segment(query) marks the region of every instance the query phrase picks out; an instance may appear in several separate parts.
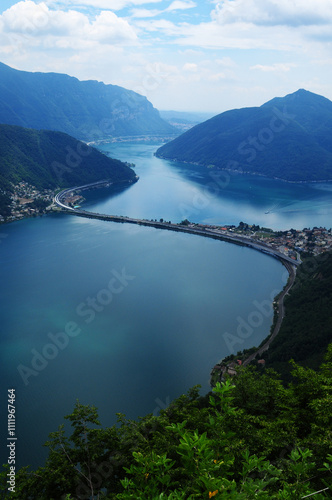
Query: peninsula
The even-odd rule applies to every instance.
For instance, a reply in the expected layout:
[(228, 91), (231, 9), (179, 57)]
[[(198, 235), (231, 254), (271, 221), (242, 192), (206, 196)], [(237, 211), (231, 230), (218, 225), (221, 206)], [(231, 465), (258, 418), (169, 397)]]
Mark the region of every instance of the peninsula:
[(251, 225), (241, 222), (238, 227), (231, 225), (220, 226), (195, 223), (185, 220), (179, 223), (175, 223), (161, 219), (138, 219), (121, 215), (101, 214), (84, 210), (80, 207), (76, 208), (71, 201), (85, 190), (110, 185), (110, 180), (104, 180), (97, 182), (66, 189), (58, 193), (54, 198), (54, 203), (63, 210), (78, 216), (120, 223), (128, 223), (188, 233), (226, 241), (255, 249), (272, 256), (286, 263), (296, 266), (301, 263), (300, 254), (304, 252), (316, 255), (332, 249), (332, 236), (331, 229), (319, 228), (283, 231), (275, 231), (255, 225)]

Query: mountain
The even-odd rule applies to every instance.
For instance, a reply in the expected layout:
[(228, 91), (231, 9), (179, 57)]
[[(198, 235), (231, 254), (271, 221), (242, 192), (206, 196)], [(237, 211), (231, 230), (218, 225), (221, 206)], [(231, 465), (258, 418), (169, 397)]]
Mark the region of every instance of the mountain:
[(328, 345), (331, 341), (332, 319), (331, 315), (332, 301), (332, 253), (327, 252), (315, 257), (307, 257), (297, 270), (295, 283), (284, 301), (286, 313), (279, 332), (275, 339), (271, 343), (269, 349), (261, 355), (266, 361), (266, 366), (274, 369), (283, 375), (284, 379), (289, 381), (291, 368), (289, 364), (290, 359), (304, 366), (317, 369), (322, 362)]
[(160, 117), (159, 113), (146, 98), (132, 91), (113, 85), (109, 85), (96, 81), (82, 81), (64, 74), (48, 73), (34, 73), (16, 70), (0, 63), (0, 123), (38, 129), (44, 129), (61, 131), (81, 140), (91, 141), (110, 137), (144, 135), (168, 135), (178, 132)]
[(134, 171), (122, 162), (110, 158), (93, 148), (64, 133), (43, 130), (39, 131), (10, 125), (0, 125), (0, 192), (11, 191), (13, 186), (22, 181), (29, 183), (39, 189), (53, 189), (57, 187), (67, 187), (84, 184), (105, 179), (110, 179), (114, 181), (133, 181), (136, 177)]
[(273, 178), (279, 178), (289, 181), (307, 181), (332, 180), (332, 102), (321, 96), (301, 89), (282, 98), (275, 98), (260, 107), (246, 108), (231, 110), (218, 115), (200, 124), (158, 149), (157, 156), (182, 162), (193, 163), (209, 168), (230, 170), (267, 176)]
[(166, 121), (182, 132), (184, 132), (188, 130), (194, 126), (207, 120), (214, 116), (214, 113), (192, 112), (186, 112), (167, 110), (159, 110), (160, 116)]

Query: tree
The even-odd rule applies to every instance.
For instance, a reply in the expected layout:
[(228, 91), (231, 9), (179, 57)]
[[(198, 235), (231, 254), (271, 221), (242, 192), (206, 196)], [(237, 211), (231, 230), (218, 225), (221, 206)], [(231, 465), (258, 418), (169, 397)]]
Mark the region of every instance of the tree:
[(118, 413), (118, 425), (102, 430), (95, 406), (83, 405), (77, 401), (73, 412), (64, 418), (71, 423), (72, 431), (68, 438), (63, 425), (51, 435), (47, 445), (50, 451), (46, 464), (35, 471), (25, 468), (17, 472), (17, 491), (9, 496), (5, 494), (8, 466), (0, 476), (2, 497), (24, 500), (62, 500), (67, 494), (67, 499), (94, 500), (104, 498), (110, 500), (204, 499), (229, 500), (268, 499), (295, 500), (314, 495), (315, 500), (328, 498), (332, 489), (332, 344), (319, 371), (307, 369), (292, 363), (294, 382), (286, 388), (281, 382), (277, 374), (270, 369), (262, 373), (251, 367), (241, 368), (235, 377), (226, 376), (224, 384), (218, 383), (212, 392), (201, 398), (198, 385), (175, 400), (157, 416), (150, 414), (136, 421), (127, 419), (124, 415)]

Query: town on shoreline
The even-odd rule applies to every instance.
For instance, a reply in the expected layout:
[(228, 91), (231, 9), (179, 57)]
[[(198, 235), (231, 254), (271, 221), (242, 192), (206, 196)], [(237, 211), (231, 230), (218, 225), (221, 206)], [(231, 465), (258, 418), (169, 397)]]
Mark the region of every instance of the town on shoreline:
[[(332, 230), (322, 227), (304, 228), (301, 230), (295, 229), (291, 229), (283, 231), (274, 230), (257, 225), (240, 222), (238, 226), (232, 225), (209, 225), (183, 220), (178, 225), (184, 225), (190, 228), (213, 230), (216, 234), (228, 236), (240, 236), (252, 242), (262, 243), (274, 250), (279, 252), (289, 258), (299, 261), (301, 254), (317, 255), (332, 250)], [(34, 217), (53, 212), (57, 212), (61, 210), (54, 201), (54, 197), (59, 190), (54, 191), (49, 189), (43, 190), (39, 190), (35, 187), (25, 182), (20, 182), (14, 189), (11, 195), (10, 212), (7, 216), (0, 215), (0, 223), (6, 223), (22, 219), (28, 217)], [(68, 193), (66, 200), (69, 206), (75, 206), (83, 202), (84, 199), (78, 189)], [(164, 222), (161, 218), (160, 222)]]
[(223, 381), (226, 374), (231, 375), (236, 375), (239, 366), (245, 366), (255, 360), (259, 365), (264, 366), (266, 361), (260, 356), (269, 348), (270, 343), (278, 333), (284, 316), (284, 297), (293, 285), (296, 274), (296, 268), (305, 256), (316, 256), (332, 250), (332, 230), (321, 227), (307, 228), (300, 230), (292, 229), (281, 231), (246, 223), (241, 221), (238, 225), (213, 225), (190, 222), (186, 219), (174, 224), (163, 219), (157, 220), (147, 220), (131, 219), (125, 216), (113, 216), (87, 212), (80, 207), (85, 200), (82, 193), (85, 189), (95, 189), (113, 184), (108, 181), (100, 181), (92, 184), (61, 190), (48, 190), (40, 191), (35, 187), (23, 182), (18, 183), (11, 197), (10, 216), (6, 217), (0, 216), (0, 223), (5, 223), (29, 217), (34, 217), (53, 212), (59, 212), (63, 211), (86, 217), (119, 222), (132, 222), (159, 228), (190, 232), (252, 247), (272, 255), (280, 259), (286, 267), (289, 273), (289, 279), (284, 289), (273, 303), (277, 322), (271, 328), (271, 332), (261, 345), (227, 357), (214, 366), (210, 375), (210, 385), (213, 387), (217, 381)]

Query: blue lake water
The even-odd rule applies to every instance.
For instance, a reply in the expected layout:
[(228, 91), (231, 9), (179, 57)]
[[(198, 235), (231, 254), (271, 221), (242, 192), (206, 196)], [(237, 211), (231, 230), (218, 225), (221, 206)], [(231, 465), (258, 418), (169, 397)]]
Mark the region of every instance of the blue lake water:
[[(196, 384), (202, 384), (202, 394), (209, 390), (209, 372), (217, 361), (231, 352), (258, 345), (269, 332), (272, 319), (269, 308), (272, 298), (283, 286), (287, 277), (284, 267), (277, 260), (249, 249), (201, 237), (136, 226), (84, 219), (64, 214), (56, 214), (0, 226), (0, 274), (1, 354), (0, 375), (4, 405), (7, 388), (15, 388), (17, 400), (17, 454), (19, 465), (42, 463), (47, 452), (41, 445), (63, 421), (63, 416), (71, 412), (77, 398), (84, 404), (97, 405), (103, 426), (115, 423), (115, 412), (122, 412), (132, 418), (155, 412)], [(327, 225), (331, 209), (328, 186), (300, 186), (260, 179), (232, 177), (225, 186), (213, 194), (207, 180), (195, 173), (189, 175), (181, 166), (153, 157), (156, 144), (111, 144), (102, 146), (116, 157), (135, 163), (140, 182), (124, 190), (97, 190), (87, 194), (86, 207), (101, 212), (147, 218), (163, 218), (174, 221), (186, 217), (196, 221), (237, 223), (241, 220), (277, 227), (299, 226)], [(1, 411), (1, 442), (5, 443), (6, 415)], [(6, 461), (6, 449), (1, 447), (1, 460)], [(265, 212), (275, 206), (275, 211)]]
[(306, 227), (322, 226), (330, 228), (332, 224), (332, 183), (289, 183), (278, 180), (273, 180), (257, 176), (233, 174), (227, 172), (203, 173), (200, 167), (186, 165), (156, 158), (153, 154), (159, 146), (154, 144), (139, 144), (115, 143), (100, 146), (101, 150), (124, 161), (129, 159), (138, 166), (135, 169), (140, 178), (139, 182), (120, 195), (112, 197), (106, 192), (104, 200), (94, 205), (100, 211), (142, 218), (161, 218), (178, 222), (187, 217), (190, 221), (214, 224), (237, 224), (241, 221), (275, 229), (302, 229)]

